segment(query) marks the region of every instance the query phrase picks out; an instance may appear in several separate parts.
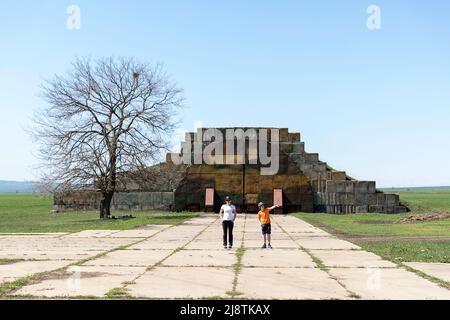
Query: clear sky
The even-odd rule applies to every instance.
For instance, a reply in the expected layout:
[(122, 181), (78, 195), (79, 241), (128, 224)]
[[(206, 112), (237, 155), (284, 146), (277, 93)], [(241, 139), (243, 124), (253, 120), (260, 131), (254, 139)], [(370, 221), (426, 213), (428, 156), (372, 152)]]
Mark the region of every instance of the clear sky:
[[(450, 1), (377, 0), (315, 1), (236, 0), (216, 1), (99, 1), (18, 1), (0, 1), (0, 108), (1, 114), (0, 137), (0, 179), (20, 180), (36, 178), (33, 167), (36, 163), (33, 153), (37, 150), (24, 131), (30, 122), (33, 111), (45, 105), (38, 95), (42, 80), (66, 71), (76, 56), (134, 56), (149, 63), (162, 62), (167, 70), (184, 90), (187, 108), (182, 111), (182, 129), (193, 130), (195, 121), (201, 121), (204, 127), (245, 126), (287, 127), (292, 131), (300, 131), (308, 152), (318, 152), (322, 160), (358, 179), (376, 180), (380, 187), (450, 185)], [(366, 25), (369, 15), (366, 10), (372, 4), (381, 8), (381, 30), (369, 30)], [(73, 4), (81, 9), (81, 28), (69, 30), (67, 26), (67, 7)]]

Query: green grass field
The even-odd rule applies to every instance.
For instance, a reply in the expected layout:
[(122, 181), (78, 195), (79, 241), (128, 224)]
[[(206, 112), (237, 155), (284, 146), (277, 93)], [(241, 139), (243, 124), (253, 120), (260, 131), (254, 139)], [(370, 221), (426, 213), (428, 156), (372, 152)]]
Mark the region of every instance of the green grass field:
[[(314, 225), (325, 228), (338, 236), (346, 238), (368, 250), (393, 261), (450, 262), (450, 242), (446, 239), (441, 241), (438, 237), (450, 237), (450, 219), (425, 222), (399, 224), (395, 223), (402, 218), (411, 215), (438, 212), (450, 212), (450, 188), (418, 188), (386, 190), (388, 192), (394, 192), (400, 195), (401, 202), (407, 204), (412, 212), (394, 215), (373, 213), (344, 215), (337, 215), (318, 213), (299, 213), (295, 215)], [(369, 237), (379, 237), (380, 241), (367, 242), (354, 236)], [(425, 237), (417, 240), (405, 240), (405, 237)]]
[(373, 252), (386, 259), (396, 262), (429, 262), (450, 263), (450, 241), (387, 241), (389, 242), (369, 243), (361, 244), (361, 247), (366, 250)]
[(192, 217), (200, 215), (200, 213), (180, 212), (182, 213), (170, 212), (141, 212), (131, 213), (137, 218), (129, 219), (107, 220), (100, 220), (98, 211), (78, 211), (59, 213), (50, 213), (53, 207), (51, 195), (15, 194), (0, 194), (0, 233), (25, 233), (48, 232), (75, 232), (88, 229), (103, 229), (122, 230), (136, 228), (143, 225), (150, 224), (178, 224)]

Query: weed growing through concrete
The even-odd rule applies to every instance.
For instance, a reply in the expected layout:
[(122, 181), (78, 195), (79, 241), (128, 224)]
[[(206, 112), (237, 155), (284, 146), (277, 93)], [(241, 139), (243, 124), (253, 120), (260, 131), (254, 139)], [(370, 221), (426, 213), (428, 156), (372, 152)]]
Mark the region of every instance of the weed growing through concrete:
[(242, 258), (246, 250), (243, 244), (241, 244), (241, 246), (236, 250), (235, 254), (237, 258), (237, 261), (233, 266), (235, 273), (235, 275), (233, 281), (233, 289), (229, 291), (226, 292), (226, 294), (231, 296), (233, 297), (237, 296), (242, 295), (242, 293), (236, 290), (238, 282), (238, 276), (242, 268)]

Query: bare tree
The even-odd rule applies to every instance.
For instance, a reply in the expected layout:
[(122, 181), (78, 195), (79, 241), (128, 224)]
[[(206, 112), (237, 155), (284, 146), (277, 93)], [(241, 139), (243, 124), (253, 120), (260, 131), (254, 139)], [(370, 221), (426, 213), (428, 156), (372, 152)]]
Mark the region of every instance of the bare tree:
[(92, 61), (88, 59), (77, 59), (72, 65), (72, 70), (65, 76), (56, 76), (44, 84), (42, 92), (48, 106), (36, 114), (34, 121), (36, 125), (32, 131), (40, 146), (39, 154), (45, 169), (45, 180), (55, 181), (63, 188), (77, 188), (91, 186), (102, 194), (100, 205), (100, 218), (109, 218), (111, 201), (121, 177), (121, 173), (141, 171), (158, 158), (162, 151), (168, 148), (168, 136), (175, 127), (176, 123), (173, 118), (182, 101), (181, 91), (163, 71), (159, 64), (154, 67), (138, 62), (132, 58), (105, 58)]

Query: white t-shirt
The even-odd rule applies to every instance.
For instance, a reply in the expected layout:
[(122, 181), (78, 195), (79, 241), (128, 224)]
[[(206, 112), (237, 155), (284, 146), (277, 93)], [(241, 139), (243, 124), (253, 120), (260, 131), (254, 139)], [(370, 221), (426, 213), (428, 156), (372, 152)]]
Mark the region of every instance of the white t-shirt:
[(235, 206), (234, 205), (230, 205), (224, 204), (223, 206), (222, 204), (221, 210), (223, 210), (223, 220), (231, 220), (231, 222), (234, 218), (234, 215), (233, 210), (235, 210)]

